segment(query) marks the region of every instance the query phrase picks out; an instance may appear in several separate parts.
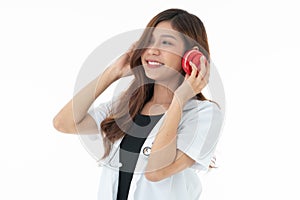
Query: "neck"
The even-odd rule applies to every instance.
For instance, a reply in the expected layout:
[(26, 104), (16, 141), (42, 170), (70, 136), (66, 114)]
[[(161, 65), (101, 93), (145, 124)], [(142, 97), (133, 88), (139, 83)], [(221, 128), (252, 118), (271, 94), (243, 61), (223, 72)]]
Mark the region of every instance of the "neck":
[(158, 104), (171, 104), (174, 94), (175, 91), (179, 85), (180, 80), (177, 80), (172, 83), (168, 82), (169, 83), (155, 82), (154, 86), (154, 90), (152, 98), (150, 100), (151, 103)]

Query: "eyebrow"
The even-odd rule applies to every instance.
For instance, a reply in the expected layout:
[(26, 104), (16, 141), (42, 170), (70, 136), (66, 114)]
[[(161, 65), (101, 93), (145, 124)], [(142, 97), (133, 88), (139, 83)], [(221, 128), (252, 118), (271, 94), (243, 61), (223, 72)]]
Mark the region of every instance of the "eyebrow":
[(166, 34), (164, 34), (159, 37), (164, 37), (171, 38), (175, 40), (177, 40), (177, 38), (172, 35)]

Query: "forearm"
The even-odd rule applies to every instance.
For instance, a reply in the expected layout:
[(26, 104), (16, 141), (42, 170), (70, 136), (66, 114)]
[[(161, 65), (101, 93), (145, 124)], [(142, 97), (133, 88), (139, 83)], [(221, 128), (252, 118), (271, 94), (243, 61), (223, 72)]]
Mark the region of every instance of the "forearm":
[(111, 68), (107, 68), (103, 73), (78, 92), (61, 110), (56, 116), (54, 119), (58, 123), (62, 123), (66, 126), (71, 126), (74, 124), (80, 123), (82, 120), (86, 115), (89, 108), (98, 96), (102, 94), (104, 90), (116, 80), (118, 79), (117, 76), (112, 73)]
[(75, 123), (79, 123), (84, 117), (87, 113), (88, 110), (97, 97), (99, 97), (112, 83), (118, 79), (114, 74), (115, 73), (112, 73), (110, 68), (107, 68), (103, 73), (91, 82), (84, 88), (77, 93), (70, 102), (69, 107), (74, 116), (74, 121)]
[(169, 165), (165, 167), (160, 169), (153, 172), (146, 172), (145, 175), (148, 180), (156, 182), (156, 181), (160, 181), (182, 171), (191, 166), (196, 162), (177, 148), (176, 153), (175, 161)]
[(174, 96), (174, 97), (169, 107), (162, 125), (158, 132), (151, 149), (151, 154), (150, 154), (147, 166), (147, 171), (153, 171), (169, 165), (175, 161), (177, 145), (176, 146), (177, 134), (177, 130), (182, 114), (182, 110), (183, 102)]

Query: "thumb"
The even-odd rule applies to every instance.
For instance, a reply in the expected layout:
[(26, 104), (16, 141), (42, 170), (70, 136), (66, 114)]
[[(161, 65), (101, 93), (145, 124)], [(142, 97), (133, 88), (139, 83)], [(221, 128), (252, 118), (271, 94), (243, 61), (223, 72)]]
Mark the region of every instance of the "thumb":
[(187, 75), (186, 73), (184, 80), (187, 80), (189, 77), (188, 73)]

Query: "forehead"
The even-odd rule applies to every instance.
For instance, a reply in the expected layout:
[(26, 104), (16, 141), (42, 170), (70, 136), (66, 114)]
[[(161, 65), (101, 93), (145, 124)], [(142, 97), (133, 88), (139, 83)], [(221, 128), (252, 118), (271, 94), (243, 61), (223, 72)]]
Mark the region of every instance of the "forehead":
[(165, 21), (158, 23), (154, 30), (153, 31), (152, 35), (155, 36), (159, 36), (157, 37), (164, 35), (169, 35), (179, 39), (179, 38), (183, 38), (181, 36), (182, 34), (174, 29), (173, 28), (171, 25), (172, 24), (168, 21)]

